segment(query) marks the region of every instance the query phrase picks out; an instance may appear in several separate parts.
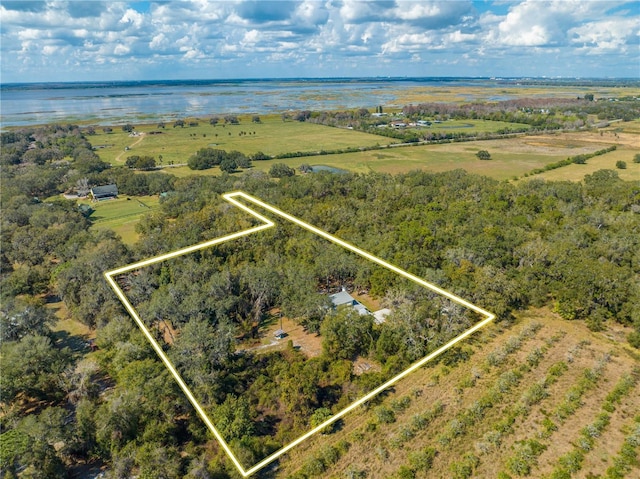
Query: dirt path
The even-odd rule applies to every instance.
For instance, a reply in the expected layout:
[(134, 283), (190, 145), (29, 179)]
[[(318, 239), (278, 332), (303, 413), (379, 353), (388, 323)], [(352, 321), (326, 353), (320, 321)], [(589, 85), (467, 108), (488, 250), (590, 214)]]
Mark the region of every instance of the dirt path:
[[(135, 142), (128, 146), (129, 150), (140, 143), (144, 138), (145, 137), (145, 133), (140, 133), (138, 138)], [(115, 159), (116, 162), (121, 161), (121, 158), (125, 152), (129, 151), (128, 150), (124, 150), (126, 151), (121, 152)]]

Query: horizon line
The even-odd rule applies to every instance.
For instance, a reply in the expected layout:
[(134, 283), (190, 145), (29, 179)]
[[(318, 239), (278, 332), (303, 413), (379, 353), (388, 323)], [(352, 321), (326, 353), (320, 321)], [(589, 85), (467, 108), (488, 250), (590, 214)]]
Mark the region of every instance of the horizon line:
[(453, 75), (421, 76), (395, 76), (382, 75), (378, 76), (319, 76), (279, 77), (244, 77), (222, 78), (183, 78), (179, 79), (161, 78), (109, 80), (83, 80), (61, 81), (22, 81), (0, 82), (0, 89), (17, 85), (46, 85), (89, 84), (102, 85), (107, 84), (164, 82), (168, 83), (187, 82), (228, 82), (251, 81), (277, 81), (324, 80), (350, 80), (397, 81), (408, 81), (422, 79), (463, 80), (522, 80), (565, 81), (569, 80), (584, 81), (618, 81), (623, 80), (640, 82), (640, 77), (623, 76), (617, 77), (610, 77), (560, 76), (507, 76), (501, 75), (493, 76), (457, 76)]

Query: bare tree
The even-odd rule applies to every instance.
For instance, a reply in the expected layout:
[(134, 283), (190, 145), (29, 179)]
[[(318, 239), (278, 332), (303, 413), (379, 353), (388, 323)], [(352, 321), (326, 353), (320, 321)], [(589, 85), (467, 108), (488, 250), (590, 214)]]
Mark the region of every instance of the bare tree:
[(83, 197), (87, 196), (90, 190), (89, 186), (89, 182), (88, 178), (84, 177), (78, 180), (76, 184), (76, 188), (77, 194), (78, 196)]

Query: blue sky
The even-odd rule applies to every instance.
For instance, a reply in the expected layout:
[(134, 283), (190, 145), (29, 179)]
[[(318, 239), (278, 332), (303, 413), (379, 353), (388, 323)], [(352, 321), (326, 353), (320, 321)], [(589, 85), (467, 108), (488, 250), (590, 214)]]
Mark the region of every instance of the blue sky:
[(0, 1), (0, 70), (2, 82), (77, 81), (168, 79), (367, 76), (517, 76), (640, 77), (640, 1), (554, 0), (420, 0), (371, 1), (331, 0), (270, 1), (265, 0), (138, 2), (86, 1)]

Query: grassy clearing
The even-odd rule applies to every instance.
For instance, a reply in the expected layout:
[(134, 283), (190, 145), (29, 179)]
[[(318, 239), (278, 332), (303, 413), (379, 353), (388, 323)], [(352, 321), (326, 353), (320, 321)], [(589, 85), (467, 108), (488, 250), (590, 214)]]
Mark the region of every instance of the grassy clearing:
[[(429, 171), (438, 172), (461, 168), (472, 173), (480, 174), (502, 180), (522, 175), (531, 170), (576, 154), (595, 151), (602, 146), (588, 142), (573, 140), (569, 142), (558, 141), (554, 146), (550, 146), (553, 140), (542, 140), (538, 137), (520, 137), (511, 139), (479, 141), (395, 148), (344, 154), (254, 162), (254, 169), (267, 171), (273, 163), (281, 162), (295, 168), (303, 163), (327, 165), (360, 173), (373, 171), (397, 174), (419, 169)], [(493, 158), (489, 161), (477, 160), (476, 153), (482, 149), (488, 150)], [(175, 171), (175, 174), (188, 174), (187, 171)]]
[[(579, 181), (583, 180), (584, 176), (601, 169), (611, 169), (616, 171), (621, 179), (629, 181), (640, 181), (640, 164), (633, 163), (632, 159), (639, 150), (634, 150), (628, 147), (623, 147), (609, 153), (589, 159), (584, 165), (573, 164), (530, 177), (531, 178), (542, 178), (555, 181), (563, 180), (568, 181)], [(625, 161), (627, 165), (627, 169), (616, 169), (616, 162), (620, 160)]]
[[(156, 125), (144, 125), (136, 126), (136, 130), (145, 134), (144, 139), (133, 146), (139, 139), (115, 128), (112, 134), (104, 134), (100, 129), (98, 134), (88, 137), (93, 145), (114, 145), (96, 150), (102, 159), (113, 164), (124, 164), (128, 155), (150, 155), (159, 160), (162, 155), (161, 164), (183, 164), (200, 148), (209, 147), (223, 149), (227, 151), (237, 150), (249, 155), (261, 151), (268, 155), (299, 151), (318, 151), (324, 149), (334, 149), (389, 144), (393, 139), (350, 130), (328, 127), (304, 122), (290, 121), (283, 122), (279, 115), (261, 116), (261, 123), (253, 123), (250, 117), (241, 116), (239, 125), (218, 125), (214, 127), (205, 120), (200, 120), (195, 127), (173, 128), (169, 122), (164, 130), (158, 130)], [(149, 131), (163, 131), (157, 135), (149, 135)], [(131, 150), (122, 153), (128, 145)]]
[(82, 204), (88, 204), (95, 210), (90, 217), (95, 228), (104, 229), (110, 229), (120, 235), (125, 243), (131, 244), (137, 240), (138, 236), (135, 230), (135, 225), (139, 220), (141, 216), (151, 211), (159, 206), (159, 196), (152, 196), (130, 197), (126, 196), (115, 199), (99, 202), (91, 202), (88, 200), (82, 200), (77, 203)]

